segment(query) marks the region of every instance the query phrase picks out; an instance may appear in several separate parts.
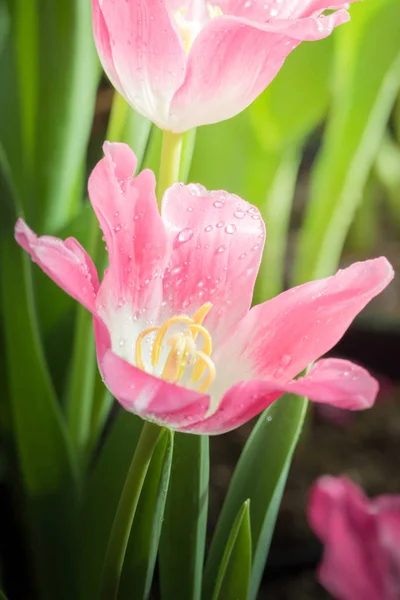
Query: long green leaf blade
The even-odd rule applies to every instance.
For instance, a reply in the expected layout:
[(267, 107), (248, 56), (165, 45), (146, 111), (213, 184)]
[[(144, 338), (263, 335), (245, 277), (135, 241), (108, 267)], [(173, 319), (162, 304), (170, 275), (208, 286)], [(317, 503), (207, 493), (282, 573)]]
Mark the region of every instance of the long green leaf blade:
[(31, 277), (31, 263), (26, 253), (19, 248), (13, 237), (13, 216), (17, 201), (8, 178), (7, 170), (4, 160), (0, 174), (0, 185), (2, 205), (8, 195), (8, 220), (0, 238), (2, 313), (11, 408), (15, 440), (24, 490), (27, 496), (32, 538), (32, 543), (42, 598), (71, 598), (75, 593), (75, 585), (73, 536), (75, 524), (76, 508), (74, 462), (64, 423), (53, 389), (44, 358), (36, 319)]
[(134, 415), (121, 410), (116, 417), (94, 466), (84, 497), (81, 519), (81, 545), (79, 557), (79, 593), (78, 597), (82, 600), (96, 600), (98, 592), (103, 563), (114, 518), (134, 449), (138, 441), (143, 424), (143, 421)]
[(352, 6), (352, 21), (350, 25), (339, 29), (337, 37), (338, 48), (337, 81), (338, 87), (325, 136), (324, 144), (312, 176), (311, 196), (301, 234), (300, 245), (295, 268), (296, 283), (330, 275), (338, 263), (345, 239), (357, 208), (362, 198), (363, 190), (380, 143), (400, 85), (400, 5), (397, 0), (383, 0), (379, 2), (364, 3)]
[(90, 3), (79, 0), (37, 0), (38, 28), (38, 91), (35, 160), (36, 203), (41, 207), (39, 224), (47, 231), (53, 231), (67, 222), (79, 209), (82, 198), (85, 160), (88, 142), (91, 130), (100, 69), (93, 41)]
[(273, 404), (259, 419), (243, 451), (232, 479), (216, 529), (208, 556), (204, 578), (203, 599), (207, 600), (211, 596), (226, 543), (235, 518), (242, 504), (249, 498), (251, 505), (251, 522), (253, 562), (249, 600), (255, 600), (268, 553), (272, 534), (284, 484), (294, 450), (300, 434), (306, 411), (307, 401), (298, 397), (286, 395)]
[(225, 549), (213, 594), (212, 600), (247, 600), (248, 596), (251, 572), (251, 561), (252, 557), (251, 544), (250, 509), (250, 502), (246, 501), (241, 508), (232, 527)]
[(163, 600), (174, 600), (181, 597), (187, 600), (199, 600), (201, 593), (201, 585), (204, 555), (208, 501), (209, 461), (209, 444), (207, 436), (197, 436), (180, 433), (175, 433), (174, 453), (170, 483), (160, 545), (160, 554), (159, 558), (161, 591)]
[(168, 490), (172, 459), (174, 434), (167, 430), (155, 449), (142, 491), (132, 527), (124, 564), (118, 597), (118, 600), (147, 599), (150, 593), (154, 569), (157, 555), (166, 499)]

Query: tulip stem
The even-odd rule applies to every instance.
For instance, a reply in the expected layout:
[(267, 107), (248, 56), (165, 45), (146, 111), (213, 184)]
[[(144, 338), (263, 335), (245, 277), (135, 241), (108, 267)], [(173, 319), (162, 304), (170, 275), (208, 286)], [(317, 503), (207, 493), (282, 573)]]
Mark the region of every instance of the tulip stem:
[(163, 131), (161, 158), (158, 181), (158, 199), (160, 204), (163, 195), (166, 189), (179, 180), (180, 160), (181, 162), (182, 144), (183, 134), (176, 134), (169, 131)]
[(107, 548), (102, 574), (99, 596), (99, 600), (116, 600), (127, 546), (135, 513), (143, 485), (151, 459), (157, 443), (164, 430), (154, 423), (145, 421), (128, 472), (116, 512)]

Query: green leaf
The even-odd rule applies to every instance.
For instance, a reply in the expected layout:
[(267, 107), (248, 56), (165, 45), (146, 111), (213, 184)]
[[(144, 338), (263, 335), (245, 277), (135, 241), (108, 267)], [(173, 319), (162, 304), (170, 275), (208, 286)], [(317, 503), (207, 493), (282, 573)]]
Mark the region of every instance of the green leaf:
[(148, 144), (152, 126), (151, 122), (132, 109), (125, 100), (118, 92), (114, 92), (114, 97), (110, 119), (107, 132), (107, 139), (111, 142), (124, 142), (131, 146), (135, 153), (138, 161), (137, 172), (141, 169), (144, 157)]
[(3, 47), (9, 28), (9, 17), (6, 0), (0, 0), (0, 54), (1, 54)]
[(91, 129), (100, 69), (93, 41), (90, 3), (79, 0), (36, 0), (37, 7), (38, 45), (37, 57), (38, 79), (34, 169), (36, 188), (36, 201), (40, 205), (39, 222), (43, 230), (51, 231), (67, 222), (78, 210), (82, 200), (85, 158)]
[(104, 444), (94, 466), (84, 497), (81, 519), (81, 543), (79, 559), (80, 574), (79, 579), (79, 593), (78, 597), (82, 600), (95, 600), (97, 597), (103, 563), (114, 518), (134, 449), (138, 441), (143, 424), (141, 419), (130, 413), (120, 410), (107, 436)]
[(196, 129), (192, 129), (183, 134), (182, 150), (181, 161), (179, 173), (179, 181), (183, 182), (187, 182), (189, 175), (193, 157), (195, 147), (196, 137)]
[[(76, 503), (73, 458), (64, 423), (44, 359), (36, 318), (32, 291), (31, 262), (28, 256), (15, 242), (12, 227), (7, 226), (0, 239), (2, 312), (9, 391), (15, 441), (23, 487), (27, 498), (33, 550), (42, 598), (70, 598), (75, 596), (74, 554), (73, 540)], [(1, 200), (8, 196), (8, 206), (18, 206), (18, 202), (9, 180), (9, 173), (3, 160), (0, 176)]]
[(10, 17), (10, 24), (3, 40), (3, 47), (0, 56), (0, 78), (3, 89), (8, 92), (0, 94), (0, 142), (8, 163), (8, 167), (13, 184), (19, 195), (20, 202), (24, 199), (23, 192), (25, 188), (25, 154), (22, 143), (22, 131), (23, 123), (21, 103), (22, 99), (19, 88), (18, 67), (18, 56), (15, 39), (16, 35), (17, 22), (14, 14), (17, 4), (8, 1), (7, 4)]
[(118, 600), (147, 599), (150, 593), (154, 569), (157, 555), (166, 498), (168, 490), (172, 458), (174, 433), (167, 430), (158, 443), (150, 464), (143, 487), (132, 527), (124, 564), (118, 597)]
[(241, 507), (230, 532), (221, 563), (213, 595), (212, 600), (247, 600), (248, 596), (251, 572), (251, 560), (252, 556), (251, 543), (250, 510), (250, 503), (247, 499)]
[(208, 501), (209, 463), (209, 446), (208, 437), (191, 435), (183, 433), (176, 433), (175, 437), (173, 461), (164, 522), (161, 536), (159, 561), (161, 593), (163, 600), (174, 600), (181, 597), (187, 600), (199, 600), (201, 593), (201, 585), (204, 555)]
[(400, 147), (391, 137), (387, 132), (384, 138), (377, 154), (375, 166), (375, 174), (385, 191), (385, 198), (392, 216), (400, 229)]
[(311, 193), (301, 234), (299, 250), (296, 254), (295, 277), (296, 283), (330, 275), (337, 266), (346, 236), (358, 206), (362, 198), (363, 190), (378, 149), (400, 85), (400, 3), (396, 0), (383, 0), (379, 2), (363, 3), (352, 6), (352, 22), (337, 31), (337, 88), (324, 139), (324, 143), (312, 175)]
[(264, 203), (258, 204), (267, 229), (267, 239), (253, 297), (253, 303), (257, 304), (275, 296), (283, 290), (284, 284), (284, 270), (287, 241), (291, 212), (301, 155), (299, 148), (293, 145), (285, 147), (282, 151), (269, 151), (265, 166), (266, 181), (269, 186)]
[(300, 434), (306, 411), (307, 400), (293, 396), (286, 395), (273, 404), (259, 419), (243, 451), (234, 473), (215, 532), (207, 559), (204, 578), (203, 599), (208, 600), (212, 595), (226, 544), (236, 516), (243, 503), (249, 498), (251, 506), (252, 570), (249, 600), (255, 600), (267, 557), (277, 514), (292, 456)]
[(333, 35), (325, 39), (311, 44), (303, 43), (290, 54), (276, 77), (263, 93), (256, 100), (249, 109), (249, 113), (254, 131), (262, 147), (276, 152), (287, 146), (298, 145), (323, 118), (329, 102), (331, 70), (333, 55)]
[(7, 600), (7, 598), (4, 593), (0, 590), (0, 600)]

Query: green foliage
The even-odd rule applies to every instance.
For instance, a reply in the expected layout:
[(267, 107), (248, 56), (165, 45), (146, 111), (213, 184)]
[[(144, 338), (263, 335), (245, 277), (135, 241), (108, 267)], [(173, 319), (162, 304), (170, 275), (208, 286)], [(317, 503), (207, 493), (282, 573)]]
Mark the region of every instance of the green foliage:
[(128, 469), (143, 426), (143, 421), (134, 415), (120, 411), (114, 421), (90, 475), (88, 484), (85, 491), (81, 519), (81, 541), (79, 559), (80, 574), (79, 593), (80, 600), (96, 600), (100, 582), (100, 578), (109, 537), (115, 514)]
[[(14, 241), (9, 229), (1, 233), (0, 242), (2, 310), (5, 349), (8, 372), (8, 383), (15, 443), (17, 449), (22, 485), (26, 495), (39, 585), (44, 598), (67, 598), (74, 595), (75, 576), (73, 566), (76, 499), (74, 476), (74, 460), (61, 413), (43, 355), (34, 308), (30, 260)], [(15, 215), (17, 203), (16, 192), (12, 188), (6, 166), (3, 162), (0, 178), (3, 202), (9, 207), (13, 206)], [(61, 513), (64, 519), (59, 519)]]
[(210, 598), (218, 577), (218, 571), (235, 518), (244, 502), (249, 498), (251, 506), (252, 567), (249, 600), (255, 600), (265, 564), (280, 502), (293, 453), (300, 434), (307, 407), (307, 400), (286, 394), (263, 413), (248, 440), (235, 470), (212, 541), (207, 559), (204, 579), (203, 600)]
[(155, 450), (142, 491), (132, 527), (123, 569), (118, 600), (144, 599), (148, 598), (150, 593), (160, 537), (166, 499), (168, 490), (173, 452), (174, 433), (168, 430), (160, 440)]
[(337, 76), (335, 94), (324, 138), (324, 142), (312, 175), (311, 195), (308, 203), (297, 256), (295, 278), (297, 283), (331, 274), (337, 266), (346, 236), (363, 194), (363, 189), (372, 166), (400, 85), (400, 50), (398, 41), (400, 34), (400, 5), (397, 0), (382, 0), (381, 2), (361, 3), (352, 7), (352, 21), (351, 26), (341, 28), (337, 34), (337, 47), (336, 64)]
[(180, 597), (190, 600), (200, 600), (207, 520), (208, 500), (209, 468), (209, 444), (207, 436), (198, 436), (181, 433), (176, 433), (170, 483), (160, 545), (160, 555), (159, 559), (161, 592), (164, 600), (174, 600)]
[(212, 600), (247, 600), (248, 596), (251, 572), (251, 538), (250, 515), (250, 504), (247, 500), (242, 506), (234, 522), (225, 548), (212, 598)]

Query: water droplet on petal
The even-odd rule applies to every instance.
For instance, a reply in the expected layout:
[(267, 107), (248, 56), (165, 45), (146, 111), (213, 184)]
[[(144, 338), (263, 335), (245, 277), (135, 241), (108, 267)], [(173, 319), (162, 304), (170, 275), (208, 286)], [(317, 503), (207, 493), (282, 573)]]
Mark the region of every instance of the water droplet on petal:
[(219, 228), (223, 227), (224, 223), (223, 221), (219, 221), (216, 225), (217, 228)]
[(207, 232), (208, 232), (212, 231), (213, 227), (212, 225), (209, 225), (205, 227), (204, 231)]
[(225, 231), (227, 234), (231, 234), (235, 233), (236, 229), (236, 226), (234, 224), (230, 224), (225, 227)]
[(176, 243), (181, 244), (185, 243), (191, 240), (193, 236), (193, 230), (189, 228), (184, 228), (184, 229), (180, 231), (176, 238)]
[(216, 253), (219, 254), (225, 251), (226, 250), (226, 246), (223, 245), (221, 246), (218, 248), (217, 247)]
[(274, 378), (279, 378), (284, 374), (284, 370), (281, 368), (279, 368), (275, 370), (274, 375), (273, 373)]
[(282, 367), (286, 367), (286, 366), (290, 365), (290, 364), (292, 360), (291, 356), (287, 354), (283, 354), (281, 358), (280, 363)]
[(222, 208), (224, 204), (222, 201), (218, 200), (213, 203), (213, 206), (217, 208)]
[(244, 259), (247, 255), (246, 253), (242, 253), (239, 257), (240, 260)]
[(238, 210), (234, 212), (234, 217), (236, 217), (238, 219), (243, 219), (245, 217), (245, 213), (243, 212), (244, 211)]

